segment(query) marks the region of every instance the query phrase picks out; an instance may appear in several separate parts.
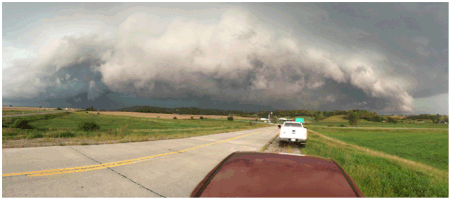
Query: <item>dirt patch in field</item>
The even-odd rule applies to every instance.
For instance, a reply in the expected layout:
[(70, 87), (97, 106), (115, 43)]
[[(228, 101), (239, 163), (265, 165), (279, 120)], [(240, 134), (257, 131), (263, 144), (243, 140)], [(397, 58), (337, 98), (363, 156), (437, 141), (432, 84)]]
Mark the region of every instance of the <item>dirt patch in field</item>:
[[(173, 114), (155, 113), (151, 113), (131, 112), (121, 112), (101, 111), (89, 111), (87, 112), (95, 114), (99, 113), (105, 115), (125, 116), (142, 117), (155, 118), (168, 119), (172, 119), (177, 116), (177, 119), (191, 119), (191, 116), (193, 116), (195, 120), (196, 119), (200, 119), (201, 116), (203, 116), (203, 118), (212, 119), (227, 119), (228, 116), (213, 115), (187, 115)], [(253, 121), (257, 118), (243, 117), (233, 116), (234, 119), (246, 119), (251, 121)]]

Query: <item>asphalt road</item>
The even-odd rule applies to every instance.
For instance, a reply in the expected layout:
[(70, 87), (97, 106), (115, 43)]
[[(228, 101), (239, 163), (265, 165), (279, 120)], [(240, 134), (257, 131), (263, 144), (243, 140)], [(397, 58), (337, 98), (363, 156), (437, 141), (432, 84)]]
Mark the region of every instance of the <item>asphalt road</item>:
[[(26, 116), (32, 115), (45, 114), (58, 113), (62, 112), (66, 112), (66, 111), (53, 111), (51, 112), (41, 112), (31, 113), (25, 114), (9, 115), (2, 115), (3, 118), (10, 117)], [(67, 111), (67, 113), (68, 112), (70, 111)]]
[[(210, 170), (228, 155), (235, 151), (258, 151), (277, 134), (278, 128), (274, 126), (264, 128), (181, 139), (104, 145), (42, 147), (36, 148), (2, 149), (2, 197), (8, 197), (188, 197), (191, 192)], [(51, 169), (64, 169), (55, 171)], [(106, 165), (99, 164), (111, 163)]]

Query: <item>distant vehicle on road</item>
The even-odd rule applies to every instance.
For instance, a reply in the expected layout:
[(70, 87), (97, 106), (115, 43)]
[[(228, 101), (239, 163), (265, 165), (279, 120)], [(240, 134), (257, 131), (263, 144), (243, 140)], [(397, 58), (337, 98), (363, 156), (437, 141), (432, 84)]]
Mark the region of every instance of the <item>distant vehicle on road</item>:
[(277, 125), (280, 129), (280, 134), (279, 136), (280, 140), (280, 144), (282, 144), (282, 142), (293, 142), (300, 143), (304, 145), (306, 145), (307, 137), (307, 128), (303, 127), (303, 124), (300, 122), (295, 122), (287, 121), (289, 122), (284, 122), (283, 125)]
[(252, 152), (234, 152), (217, 165), (214, 169), (210, 171), (191, 193), (190, 197), (294, 197), (365, 197), (349, 175), (334, 160), (319, 157), (287, 154)]

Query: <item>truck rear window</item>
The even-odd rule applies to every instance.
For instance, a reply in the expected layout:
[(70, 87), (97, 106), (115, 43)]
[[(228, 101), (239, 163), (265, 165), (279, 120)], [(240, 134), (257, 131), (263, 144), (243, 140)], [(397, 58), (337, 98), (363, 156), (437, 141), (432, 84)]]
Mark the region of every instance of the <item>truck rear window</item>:
[(285, 122), (284, 127), (302, 127), (302, 124), (298, 123), (286, 123)]

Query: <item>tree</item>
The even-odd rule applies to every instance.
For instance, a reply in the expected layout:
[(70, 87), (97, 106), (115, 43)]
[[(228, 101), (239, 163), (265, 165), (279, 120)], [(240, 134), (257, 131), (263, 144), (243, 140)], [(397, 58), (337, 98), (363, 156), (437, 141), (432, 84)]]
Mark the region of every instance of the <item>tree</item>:
[(357, 125), (358, 115), (354, 112), (353, 112), (349, 114), (348, 117), (348, 118), (350, 125), (355, 126)]
[(324, 114), (323, 113), (319, 111), (319, 113), (318, 111), (315, 115), (314, 113), (314, 119), (317, 123), (319, 120), (323, 120), (324, 118)]
[(438, 113), (438, 117), (434, 116), (432, 116), (432, 119), (433, 123), (439, 123), (440, 122), (440, 118)]
[(440, 123), (441, 122), (440, 118), (437, 118), (436, 123)]
[(373, 121), (378, 122), (382, 122), (383, 120), (384, 119), (380, 116), (378, 115), (374, 115), (376, 116), (373, 116)]
[(432, 116), (431, 119), (434, 124), (437, 120), (437, 117), (436, 116)]
[(317, 122), (319, 121), (319, 117), (318, 114), (314, 114), (313, 117), (314, 115), (314, 121)]
[(393, 119), (395, 118), (389, 117), (388, 118), (388, 123), (395, 123), (393, 124), (397, 123), (397, 120)]
[(39, 108), (42, 108), (42, 106), (39, 106)]
[(12, 105), (9, 105), (9, 107), (12, 107)]

